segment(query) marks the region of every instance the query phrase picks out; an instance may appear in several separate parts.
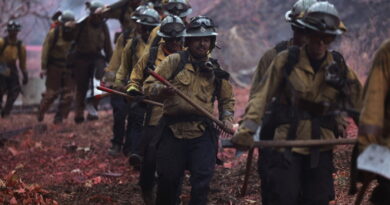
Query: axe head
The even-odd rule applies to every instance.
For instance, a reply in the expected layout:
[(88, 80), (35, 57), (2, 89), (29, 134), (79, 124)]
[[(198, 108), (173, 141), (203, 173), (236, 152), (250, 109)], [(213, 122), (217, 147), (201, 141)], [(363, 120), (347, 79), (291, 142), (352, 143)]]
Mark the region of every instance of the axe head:
[(386, 147), (376, 144), (372, 144), (365, 149), (363, 153), (360, 154), (357, 160), (357, 169), (362, 170), (370, 172), (384, 177), (388, 179), (390, 179), (390, 149)]

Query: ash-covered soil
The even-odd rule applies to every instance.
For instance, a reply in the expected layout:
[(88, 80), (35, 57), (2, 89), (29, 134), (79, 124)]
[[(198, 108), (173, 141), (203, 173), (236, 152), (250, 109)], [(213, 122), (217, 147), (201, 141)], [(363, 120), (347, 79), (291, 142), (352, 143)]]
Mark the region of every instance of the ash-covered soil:
[[(100, 120), (88, 122), (79, 125), (73, 124), (72, 115), (63, 125), (52, 125), (52, 115), (47, 116), (43, 124), (47, 126), (46, 130), (33, 129), (12, 137), (0, 147), (0, 202), (11, 204), (16, 201), (18, 205), (29, 196), (34, 201), (34, 197), (47, 202), (40, 204), (143, 204), (139, 186), (137, 185), (139, 173), (131, 168), (127, 163), (125, 156), (113, 157), (107, 154), (112, 134), (112, 111), (100, 111)], [(217, 166), (209, 197), (210, 204), (261, 204), (259, 179), (257, 172), (257, 154), (252, 167), (252, 171), (246, 197), (239, 197), (240, 190), (243, 183), (245, 169), (246, 153), (235, 159), (235, 151), (231, 149), (221, 151), (220, 156), (225, 162), (224, 166)], [(332, 204), (344, 205), (353, 204), (354, 197), (347, 196), (349, 181), (349, 166), (351, 150), (351, 146), (340, 146), (335, 151), (335, 159), (336, 171), (334, 175), (337, 195), (336, 200)], [(30, 114), (16, 114), (1, 120), (0, 127), (1, 132), (37, 125), (35, 116)], [(182, 198), (184, 204), (188, 202), (190, 190), (188, 182), (189, 175), (187, 173)], [(356, 128), (351, 128), (350, 135), (354, 135)]]

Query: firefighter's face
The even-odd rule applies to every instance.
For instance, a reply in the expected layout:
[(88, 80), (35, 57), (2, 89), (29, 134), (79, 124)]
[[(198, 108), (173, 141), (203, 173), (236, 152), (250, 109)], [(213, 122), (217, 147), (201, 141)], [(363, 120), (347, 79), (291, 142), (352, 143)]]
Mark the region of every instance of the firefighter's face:
[(178, 52), (178, 51), (182, 50), (183, 46), (183, 43), (184, 41), (182, 37), (177, 37), (179, 38), (166, 38), (164, 39), (165, 43), (165, 46), (168, 51), (172, 53)]
[(298, 46), (302, 46), (306, 44), (308, 40), (307, 37), (305, 30), (301, 28), (295, 27), (297, 26), (292, 26), (293, 34), (293, 38), (294, 44)]
[(139, 25), (140, 33), (144, 41), (147, 41), (152, 30), (153, 30), (154, 26), (150, 26), (141, 24)]
[(8, 30), (8, 35), (11, 37), (17, 37), (19, 31), (13, 30)]
[(308, 34), (308, 44), (307, 42), (308, 47), (309, 55), (314, 58), (317, 59), (322, 59), (325, 55), (331, 43), (334, 41), (335, 37), (334, 35), (325, 34), (316, 32), (313, 32)]
[(207, 57), (209, 50), (210, 52), (211, 44), (211, 37), (192, 37), (188, 39), (187, 40), (188, 50), (190, 51), (191, 55), (195, 56), (193, 57), (202, 58)]
[(103, 19), (101, 15), (96, 14), (92, 14), (91, 17), (91, 21), (94, 25), (98, 25), (102, 23), (103, 21)]

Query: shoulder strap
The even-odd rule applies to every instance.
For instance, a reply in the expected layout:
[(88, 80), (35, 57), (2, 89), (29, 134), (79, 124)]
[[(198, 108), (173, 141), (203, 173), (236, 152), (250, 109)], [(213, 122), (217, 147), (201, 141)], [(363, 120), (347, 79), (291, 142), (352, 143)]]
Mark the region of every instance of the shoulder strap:
[(149, 68), (153, 70), (155, 69), (155, 62), (157, 58), (158, 51), (158, 47), (151, 47), (149, 51), (149, 57), (147, 63), (147, 68)]
[(9, 43), (7, 39), (8, 38), (2, 38), (4, 39), (4, 43), (1, 49), (0, 50), (0, 56), (1, 56), (8, 45)]
[(123, 33), (123, 46), (125, 46), (127, 42), (131, 37), (132, 29), (126, 29)]
[(50, 46), (50, 50), (52, 50), (55, 46), (58, 40), (59, 36), (59, 26), (55, 27), (54, 31), (54, 35), (52, 43)]
[(217, 60), (218, 59), (210, 58), (209, 57), (209, 61), (213, 64), (214, 68), (213, 71), (216, 78), (221, 79), (229, 80), (230, 78), (230, 73), (229, 73), (226, 71), (221, 69), (221, 67)]
[(80, 23), (80, 27), (79, 32), (78, 32), (74, 41), (75, 43), (79, 43), (78, 42), (81, 36), (82, 32), (83, 32), (86, 25), (85, 24), (86, 20), (84, 20), (84, 21)]
[(131, 69), (134, 63), (133, 61), (137, 46), (138, 42), (138, 39), (137, 38), (133, 38), (132, 43), (130, 48), (131, 54), (130, 61), (131, 65), (130, 63)]
[(336, 51), (332, 51), (331, 53), (332, 53), (333, 58), (336, 63), (343, 71), (343, 75), (346, 75), (344, 76), (342, 77), (346, 77), (347, 72), (347, 68), (348, 68), (344, 58), (341, 53), (340, 53)]
[(209, 61), (212, 63), (214, 67), (213, 72), (215, 77), (214, 84), (215, 88), (212, 97), (211, 102), (214, 102), (216, 98), (216, 97), (220, 96), (222, 85), (222, 80), (229, 80), (230, 78), (230, 74), (226, 71), (222, 70), (220, 65), (217, 60), (218, 59), (210, 58), (209, 57)]
[(286, 78), (290, 75), (294, 68), (294, 67), (298, 62), (299, 61), (300, 49), (298, 46), (292, 46), (288, 48), (288, 54), (287, 61), (283, 68), (285, 75)]
[(175, 71), (173, 72), (168, 80), (171, 80), (175, 78), (177, 74), (181, 72), (184, 68), (186, 66), (184, 65), (188, 63), (188, 59), (189, 55), (188, 51), (181, 51), (177, 53), (180, 55), (180, 60), (178, 65)]
[(151, 47), (158, 47), (158, 43), (161, 41), (161, 37), (157, 35), (154, 39), (151, 45)]
[(275, 49), (277, 53), (279, 53), (283, 51), (288, 49), (288, 43), (290, 42), (286, 41), (283, 41), (279, 42), (279, 43), (275, 45), (274, 49)]
[(20, 58), (22, 50), (22, 42), (23, 41), (19, 40), (17, 42), (17, 47), (18, 57)]

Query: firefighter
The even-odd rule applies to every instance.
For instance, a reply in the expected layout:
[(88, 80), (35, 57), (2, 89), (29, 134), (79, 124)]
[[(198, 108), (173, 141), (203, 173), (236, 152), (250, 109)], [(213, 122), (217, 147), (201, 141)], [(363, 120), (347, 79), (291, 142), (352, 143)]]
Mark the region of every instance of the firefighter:
[(286, 41), (282, 41), (276, 44), (274, 48), (267, 50), (261, 58), (258, 64), (252, 80), (252, 85), (250, 91), (250, 95), (252, 96), (260, 82), (266, 70), (269, 66), (274, 58), (275, 58), (277, 54), (287, 49), (291, 46), (301, 46), (305, 44), (306, 40), (304, 27), (297, 22), (297, 18), (298, 19), (302, 18), (305, 14), (306, 10), (313, 4), (317, 2), (317, 0), (298, 0), (293, 6), (291, 10), (287, 11), (285, 15), (285, 20), (291, 24), (291, 29), (293, 33), (292, 38)]
[[(292, 47), (276, 56), (265, 73), (265, 77), (261, 80), (258, 88), (249, 102), (242, 122), (232, 141), (238, 148), (247, 149), (253, 146), (253, 135), (262, 122), (265, 110), (272, 97), (276, 96), (278, 115), (275, 122), (275, 130), (271, 140), (286, 140), (333, 139), (342, 135), (342, 130), (339, 125), (343, 120), (344, 115), (340, 113), (360, 110), (362, 87), (356, 75), (345, 63), (344, 59), (340, 53), (328, 50), (331, 44), (344, 30), (337, 11), (333, 5), (327, 2), (317, 2), (308, 9), (305, 17), (296, 21), (306, 28), (308, 41), (304, 47)], [(280, 148), (272, 149), (272, 153), (268, 155), (267, 178), (268, 193), (267, 204), (278, 205), (319, 204), (327, 204), (334, 199), (333, 170), (333, 162), (332, 147), (323, 147), (305, 148), (306, 147)]]
[[(386, 40), (381, 46), (375, 55), (373, 63), (364, 91), (364, 103), (360, 118), (360, 121), (358, 139), (359, 151), (362, 151), (371, 144), (378, 144), (390, 148), (390, 100), (390, 40)], [(371, 201), (374, 205), (385, 205), (390, 204), (390, 180), (383, 177), (377, 176), (378, 184), (372, 192)], [(376, 177), (366, 176), (371, 174), (366, 173), (362, 175), (366, 178), (374, 178)]]
[[(23, 80), (22, 81), (23, 85), (26, 85), (28, 81), (28, 74), (26, 68), (26, 49), (22, 41), (18, 39), (18, 34), (21, 29), (21, 25), (17, 22), (12, 20), (7, 23), (7, 29), (8, 35), (4, 38), (0, 38), (0, 103), (1, 115), (3, 118), (9, 115), (12, 109), (14, 103), (18, 96), (21, 91), (21, 88), (19, 82), (19, 78), (17, 62), (19, 63), (19, 68), (23, 76)], [(7, 95), (7, 99), (5, 103), (4, 107), (2, 107), (2, 100), (5, 93)]]
[[(207, 204), (207, 198), (209, 190), (209, 184), (213, 175), (217, 150), (217, 133), (213, 124), (208, 118), (202, 115), (194, 108), (164, 85), (151, 76), (146, 79), (144, 86), (145, 93), (153, 98), (162, 100), (164, 104), (163, 118), (159, 123), (164, 123), (163, 130), (157, 146), (156, 156), (157, 180), (158, 186), (156, 204), (173, 205), (178, 203), (183, 176), (186, 169), (190, 171), (190, 182), (192, 187), (190, 204)], [(231, 85), (228, 80), (230, 75), (221, 69), (216, 60), (209, 58), (209, 54), (214, 48), (217, 34), (212, 20), (206, 17), (199, 16), (192, 19), (187, 27), (185, 43), (189, 50), (170, 55), (156, 68), (156, 73), (167, 79), (196, 103), (211, 113), (214, 109), (214, 100), (218, 100), (220, 119), (230, 128), (233, 117), (234, 99)]]
[[(68, 56), (68, 65), (72, 70), (76, 82), (75, 117), (74, 119), (76, 123), (82, 123), (84, 120), (85, 99), (88, 89), (93, 85), (93, 78), (100, 79), (103, 74), (106, 62), (108, 62), (112, 55), (112, 50), (110, 36), (108, 28), (103, 18), (99, 14), (95, 14), (96, 10), (104, 6), (100, 1), (92, 1), (88, 8), (90, 13), (89, 16), (76, 25), (75, 32), (74, 41)], [(87, 119), (92, 120), (97, 119), (97, 116), (88, 114)], [(105, 55), (101, 55), (103, 51)]]
[(108, 6), (100, 8), (97, 12), (97, 13), (101, 13), (104, 18), (108, 18), (117, 19), (119, 22), (121, 26), (121, 31), (125, 31), (129, 29), (134, 29), (136, 26), (133, 18), (133, 13), (137, 11), (135, 10), (140, 6), (141, 0), (120, 0)]
[(59, 97), (59, 105), (54, 118), (54, 124), (60, 123), (67, 118), (68, 114), (70, 111), (73, 98), (73, 88), (74, 83), (72, 78), (71, 71), (66, 66), (67, 55), (70, 49), (74, 34), (71, 24), (76, 20), (72, 11), (64, 11), (59, 18), (59, 24), (48, 32), (43, 44), (41, 63), (42, 66), (41, 77), (46, 76), (46, 90), (43, 96), (38, 113), (38, 121), (42, 121), (46, 112), (57, 97)]
[[(138, 96), (143, 94), (142, 87), (145, 80), (149, 75), (146, 69), (151, 69), (153, 70), (160, 65), (163, 60), (169, 55), (177, 52), (183, 49), (183, 45), (185, 32), (185, 25), (181, 19), (177, 16), (169, 15), (164, 18), (161, 24), (160, 29), (157, 33), (164, 41), (157, 46), (150, 48), (150, 50), (143, 55), (135, 66), (131, 74), (130, 81), (127, 92), (131, 95)], [(140, 143), (134, 143), (138, 140), (133, 140), (132, 148), (133, 152), (129, 159), (130, 164), (136, 167), (140, 165), (143, 157), (147, 158), (145, 159), (142, 164), (139, 183), (142, 189), (143, 198), (146, 204), (154, 204), (155, 166), (155, 146), (151, 143), (152, 139), (157, 138), (161, 132), (161, 128), (158, 124), (162, 115), (163, 110), (159, 107), (147, 107), (147, 114), (144, 123), (145, 127), (143, 130), (142, 138), (137, 141)]]
[[(115, 48), (109, 63), (108, 64), (104, 71), (105, 71), (103, 78), (103, 82), (108, 84), (105, 86), (109, 86), (114, 84), (115, 80), (115, 76), (118, 71), (121, 64), (122, 58), (122, 54), (123, 50), (128, 42), (129, 41), (133, 38), (136, 31), (132, 29), (128, 28), (123, 31), (116, 40), (115, 43)], [(135, 11), (132, 14), (131, 19), (135, 22), (139, 19), (139, 15), (149, 7), (142, 5), (138, 7), (137, 7)]]
[[(277, 55), (279, 53), (287, 49), (292, 46), (302, 47), (306, 41), (305, 31), (304, 27), (296, 21), (301, 18), (305, 15), (306, 10), (313, 4), (318, 1), (314, 0), (298, 0), (293, 6), (291, 10), (287, 11), (285, 15), (285, 20), (290, 23), (293, 34), (292, 38), (286, 41), (282, 41), (278, 43), (272, 48), (266, 51), (260, 60), (258, 64), (252, 80), (252, 85), (250, 91), (250, 95), (249, 99), (252, 99), (257, 90), (261, 80), (266, 70), (270, 65), (272, 61)], [(260, 176), (261, 182), (262, 204), (267, 205), (267, 197), (270, 194), (264, 193), (269, 190), (266, 183), (267, 177), (266, 167), (268, 164), (268, 158), (267, 154), (272, 152), (271, 149), (263, 148), (259, 150), (260, 154), (258, 160), (258, 171)], [(267, 113), (264, 118), (268, 120), (263, 123), (260, 133), (260, 139), (263, 139), (273, 135), (274, 128), (270, 126), (272, 119), (272, 114), (278, 112), (278, 109), (272, 110), (272, 104), (267, 109)]]
[[(111, 96), (111, 105), (113, 109), (113, 124), (113, 132), (112, 147), (108, 151), (109, 155), (115, 156), (119, 154), (123, 143), (123, 139), (125, 135), (126, 129), (125, 130), (126, 124), (127, 110), (125, 101), (122, 97), (118, 96)], [(115, 76), (120, 66), (122, 59), (122, 53), (126, 44), (134, 37), (135, 31), (127, 29), (117, 38), (115, 45), (115, 49), (108, 65), (105, 71), (103, 79), (104, 84), (109, 87), (113, 85), (115, 81)], [(138, 6), (131, 16), (132, 21), (137, 21), (141, 12), (148, 8), (145, 6)]]
[[(190, 4), (189, 4), (188, 0), (166, 0), (162, 2), (163, 14), (164, 15), (174, 15), (180, 17), (185, 24), (187, 24), (187, 16), (192, 13), (192, 9)], [(158, 36), (157, 33), (159, 31), (159, 27), (156, 27), (151, 33), (149, 38), (148, 41), (148, 48), (150, 47), (157, 46), (157, 44), (161, 41), (161, 37)]]
[[(137, 33), (135, 33), (134, 37), (127, 42), (122, 52), (121, 63), (118, 70), (115, 75), (114, 88), (121, 90), (125, 90), (130, 75), (134, 66), (142, 55), (143, 55), (147, 40), (152, 29), (160, 23), (160, 18), (157, 12), (154, 9), (146, 8), (139, 16), (136, 21), (138, 25)], [(131, 109), (130, 108), (125, 98), (118, 96), (112, 96), (111, 103), (114, 109), (114, 136), (112, 140), (112, 146), (109, 150), (110, 155), (116, 155), (122, 150), (126, 156), (131, 152), (130, 142), (131, 144), (130, 135), (140, 135), (142, 127), (144, 109), (135, 107)], [(127, 129), (125, 129), (125, 120), (127, 117)], [(123, 137), (126, 136), (125, 144), (123, 146)]]

